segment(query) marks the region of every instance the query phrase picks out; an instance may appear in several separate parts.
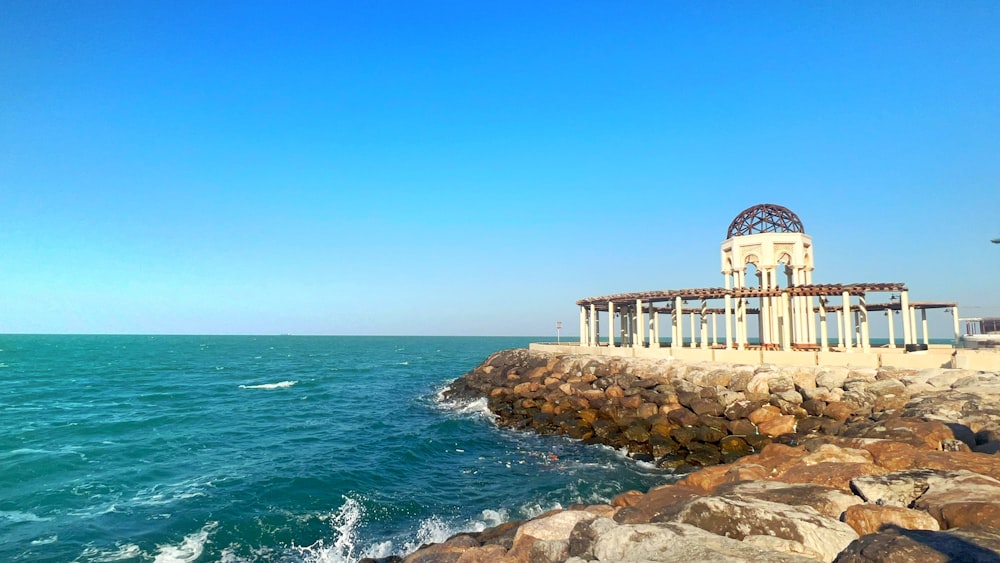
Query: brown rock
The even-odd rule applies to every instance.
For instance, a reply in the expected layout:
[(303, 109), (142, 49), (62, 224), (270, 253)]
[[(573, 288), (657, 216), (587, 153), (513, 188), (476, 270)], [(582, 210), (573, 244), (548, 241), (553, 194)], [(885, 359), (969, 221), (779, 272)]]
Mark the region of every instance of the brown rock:
[(738, 436), (725, 436), (719, 440), (719, 447), (723, 454), (734, 453), (741, 456), (751, 454), (752, 449), (746, 441), (746, 440)]
[(671, 430), (670, 437), (679, 444), (686, 446), (696, 439), (697, 435), (697, 429), (693, 427), (678, 427)]
[(718, 401), (701, 398), (697, 398), (692, 400), (689, 407), (696, 415), (703, 415), (720, 416), (725, 412), (725, 408)]
[(853, 529), (843, 523), (820, 514), (810, 507), (792, 506), (760, 500), (742, 500), (724, 497), (711, 496), (694, 499), (675, 517), (674, 521), (693, 525), (716, 534), (740, 540), (753, 535), (770, 536), (798, 542), (819, 555), (825, 560), (830, 561), (858, 536)]
[(635, 490), (630, 490), (617, 495), (611, 502), (611, 506), (616, 507), (626, 507), (633, 506), (645, 496), (642, 492)]
[(670, 420), (675, 423), (684, 426), (690, 426), (698, 422), (698, 416), (692, 412), (684, 408), (678, 408), (670, 411), (667, 415)]
[(751, 412), (762, 406), (762, 403), (750, 401), (745, 399), (743, 400), (738, 400), (726, 406), (724, 411), (724, 415), (727, 419), (731, 420), (746, 419)]
[(854, 411), (854, 407), (848, 403), (840, 402), (829, 402), (824, 410), (824, 416), (834, 420), (842, 422), (849, 418)]
[(763, 480), (769, 477), (770, 473), (767, 469), (760, 465), (754, 464), (748, 464), (744, 465), (734, 465), (726, 473), (726, 482), (729, 483), (747, 481)]
[(768, 392), (772, 394), (777, 394), (790, 391), (794, 391), (795, 385), (793, 378), (787, 375), (782, 375), (770, 379), (768, 382)]
[(796, 430), (799, 434), (812, 434), (822, 432), (823, 424), (823, 419), (811, 416), (797, 421)]
[(742, 482), (734, 480), (716, 488), (712, 495), (742, 500), (760, 500), (793, 506), (809, 506), (825, 516), (839, 520), (844, 512), (851, 507), (862, 504), (862, 500), (854, 495), (834, 488), (810, 484), (794, 484), (775, 481), (754, 480)]
[(772, 405), (765, 405), (750, 413), (747, 418), (759, 428), (762, 423), (776, 419), (781, 416), (781, 412), (779, 408)]
[(856, 463), (867, 464), (873, 462), (873, 457), (871, 453), (862, 449), (845, 448), (831, 444), (823, 444), (802, 459), (802, 463), (806, 465), (812, 465), (829, 462), (838, 463)]
[(699, 441), (707, 443), (717, 443), (727, 436), (726, 432), (713, 428), (705, 426), (697, 426), (696, 439)]
[(498, 545), (487, 545), (478, 548), (474, 547), (464, 551), (456, 561), (456, 563), (497, 563), (506, 555), (507, 550)]
[(426, 546), (403, 558), (403, 563), (455, 563), (467, 549), (480, 547), (480, 543), (469, 535), (465, 534), (461, 534), (448, 539), (443, 543)]
[(939, 530), (940, 526), (937, 521), (926, 512), (895, 506), (868, 504), (859, 504), (847, 508), (844, 514), (843, 521), (853, 528), (860, 536), (881, 531), (884, 527), (891, 526), (912, 530)]
[(615, 521), (624, 524), (646, 523), (667, 520), (680, 511), (684, 502), (703, 495), (705, 490), (688, 485), (677, 483), (653, 488), (635, 503), (629, 506), (621, 508), (614, 516)]
[(776, 418), (757, 423), (758, 429), (761, 433), (772, 437), (795, 432), (796, 424), (796, 417), (787, 415), (781, 415)]
[(797, 465), (786, 470), (781, 476), (781, 480), (792, 483), (811, 483), (835, 488), (845, 491), (851, 491), (851, 480), (861, 476), (883, 473), (885, 470), (873, 464), (867, 463), (831, 463), (827, 462), (810, 465)]
[(689, 452), (684, 460), (689, 464), (698, 467), (705, 467), (719, 464), (722, 460), (722, 454), (717, 445), (695, 442), (688, 445)]
[(753, 423), (745, 419), (731, 421), (728, 426), (731, 434), (739, 436), (744, 436), (758, 434), (758, 429)]
[(1000, 535), (993, 530), (974, 528), (964, 528), (942, 532), (923, 530), (908, 530), (892, 527), (882, 532), (863, 536), (853, 542), (836, 557), (835, 563), (919, 563), (995, 562), (1000, 561)]
[(641, 403), (637, 409), (637, 416), (647, 419), (656, 415), (657, 415), (659, 408), (657, 404), (651, 403)]
[(1000, 481), (964, 470), (943, 472), (929, 472), (926, 491), (914, 501), (914, 508), (925, 510), (938, 521), (943, 529), (972, 525), (1000, 529)]
[(875, 440), (861, 446), (866, 450), (872, 454), (874, 463), (890, 471), (898, 470), (910, 467), (919, 449), (910, 444), (885, 440)]
[(728, 481), (727, 473), (731, 469), (726, 466), (712, 466), (710, 467), (705, 467), (687, 476), (678, 483), (706, 492), (711, 492), (718, 486)]

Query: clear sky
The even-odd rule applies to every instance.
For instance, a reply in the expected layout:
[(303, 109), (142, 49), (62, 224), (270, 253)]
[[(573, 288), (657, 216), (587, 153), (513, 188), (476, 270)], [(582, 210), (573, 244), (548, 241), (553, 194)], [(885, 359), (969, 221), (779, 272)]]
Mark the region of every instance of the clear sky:
[(576, 335), (578, 298), (628, 291), (721, 286), (719, 248), (731, 219), (751, 205), (768, 201), (798, 213), (815, 244), (815, 282), (903, 281), (915, 300), (957, 300), (964, 316), (1000, 313), (1000, 221), (1000, 2), (441, 2), (203, 2), (3, 0), (0, 4), (0, 332), (549, 335), (561, 319), (565, 334)]

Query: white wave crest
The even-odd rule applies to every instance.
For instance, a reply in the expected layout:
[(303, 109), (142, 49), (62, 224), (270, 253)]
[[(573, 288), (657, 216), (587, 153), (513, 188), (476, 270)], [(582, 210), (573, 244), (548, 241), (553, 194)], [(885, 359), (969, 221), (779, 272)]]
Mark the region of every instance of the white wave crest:
[(218, 522), (209, 522), (198, 531), (184, 537), (180, 545), (158, 545), (159, 552), (155, 556), (154, 563), (189, 563), (195, 561), (200, 557), (211, 534), (218, 526)]
[(507, 521), (508, 517), (507, 511), (484, 510), (479, 517), (460, 523), (450, 523), (437, 516), (431, 516), (421, 521), (412, 536), (400, 538), (395, 541), (382, 541), (363, 546), (359, 533), (359, 529), (365, 518), (366, 514), (364, 507), (358, 500), (345, 496), (343, 504), (334, 513), (319, 517), (328, 522), (334, 534), (329, 541), (321, 539), (308, 546), (298, 546), (292, 545), (292, 549), (304, 563), (355, 563), (366, 558), (381, 559), (413, 552), (423, 545), (431, 543), (441, 543), (458, 533), (467, 532), (479, 532)]
[(16, 523), (25, 522), (39, 522), (51, 520), (51, 518), (45, 517), (40, 517), (34, 513), (21, 511), (0, 511), (0, 520), (5, 520)]
[(361, 504), (355, 499), (344, 496), (344, 502), (335, 513), (320, 518), (328, 521), (335, 535), (332, 545), (327, 545), (324, 540), (320, 539), (308, 546), (301, 546), (291, 545), (292, 549), (298, 553), (304, 563), (352, 563), (359, 560), (362, 556), (355, 556), (355, 551), (358, 547), (358, 526), (364, 515), (364, 510)]
[(267, 390), (276, 389), (289, 388), (297, 384), (299, 382), (297, 381), (283, 381), (275, 383), (252, 385), (240, 385), (239, 388), (244, 389), (263, 389)]
[(468, 415), (481, 416), (493, 422), (497, 417), (488, 409), (488, 400), (484, 397), (469, 401), (455, 400), (449, 400), (445, 399), (444, 394), (447, 388), (441, 388), (435, 394), (434, 403), (443, 409), (448, 410), (461, 415)]
[(132, 544), (119, 545), (114, 549), (104, 550), (94, 547), (89, 547), (84, 550), (77, 559), (86, 561), (90, 563), (107, 563), (130, 559), (135, 559), (144, 555), (139, 546)]

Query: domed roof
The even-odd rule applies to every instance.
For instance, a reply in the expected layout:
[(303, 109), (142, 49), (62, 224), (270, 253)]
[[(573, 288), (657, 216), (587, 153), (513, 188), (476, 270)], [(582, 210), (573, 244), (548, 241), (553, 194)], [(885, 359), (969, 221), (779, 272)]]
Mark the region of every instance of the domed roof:
[(796, 214), (783, 206), (772, 204), (758, 204), (743, 211), (732, 221), (728, 229), (727, 238), (762, 233), (804, 233), (804, 228), (802, 222)]

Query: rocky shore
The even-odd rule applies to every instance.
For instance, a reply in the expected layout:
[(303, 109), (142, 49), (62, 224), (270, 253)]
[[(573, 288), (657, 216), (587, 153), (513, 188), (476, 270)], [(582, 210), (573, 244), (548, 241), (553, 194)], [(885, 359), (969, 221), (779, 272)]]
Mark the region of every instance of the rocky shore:
[(444, 543), (426, 546), (402, 559), (406, 562), (717, 561), (1000, 561), (1000, 457), (1000, 378), (997, 374), (953, 369), (906, 370), (734, 365), (559, 354), (510, 349), (496, 354), (451, 385), (446, 395), (454, 399), (486, 398), (500, 425), (610, 445), (682, 476), (675, 484), (621, 494), (608, 505), (575, 506), (473, 534), (459, 534)]

